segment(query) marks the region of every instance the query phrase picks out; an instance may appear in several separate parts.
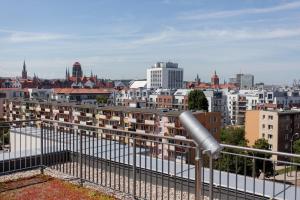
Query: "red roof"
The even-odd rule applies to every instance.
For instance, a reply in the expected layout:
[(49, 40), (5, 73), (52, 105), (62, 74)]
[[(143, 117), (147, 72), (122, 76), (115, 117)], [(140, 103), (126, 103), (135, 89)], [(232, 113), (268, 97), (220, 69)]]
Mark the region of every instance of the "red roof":
[(60, 94), (108, 94), (112, 93), (112, 90), (110, 89), (94, 89), (78, 88), (55, 88), (54, 91), (55, 93)]
[(21, 91), (28, 92), (28, 89), (16, 88), (0, 88), (0, 91)]

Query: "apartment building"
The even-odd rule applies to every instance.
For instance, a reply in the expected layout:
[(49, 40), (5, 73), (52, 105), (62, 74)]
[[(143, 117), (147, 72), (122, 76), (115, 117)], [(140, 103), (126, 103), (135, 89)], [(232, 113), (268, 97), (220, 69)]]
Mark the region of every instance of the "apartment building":
[(250, 111), (246, 111), (245, 132), (246, 139), (249, 141), (249, 145), (253, 145), (258, 138), (264, 138), (268, 141), (270, 150), (274, 151), (287, 152), (291, 152), (291, 140), (297, 139), (295, 134), (300, 132), (300, 111), (289, 110), (283, 111), (285, 110), (254, 110)]
[(156, 89), (156, 90), (152, 92), (153, 93), (149, 95), (149, 100), (147, 103), (147, 107), (150, 108), (163, 108), (172, 109), (173, 107), (173, 95), (175, 92), (175, 90), (167, 89)]
[(113, 99), (114, 97), (114, 93), (112, 89), (95, 89), (75, 88), (56, 88), (55, 90), (54, 88), (54, 93), (53, 97), (56, 101), (73, 102), (79, 102), (85, 104), (96, 104), (96, 98), (99, 96), (104, 96), (110, 99)]
[(225, 96), (227, 96), (227, 105), (229, 120), (229, 124), (234, 125), (243, 125), (245, 121), (246, 104), (247, 104), (246, 96), (240, 94), (235, 92), (236, 93), (229, 93)]
[(286, 90), (288, 91), (282, 90), (276, 90), (274, 91), (260, 91), (259, 94), (259, 104), (257, 105), (259, 109), (266, 109), (264, 108), (270, 109), (285, 108), (287, 109), (295, 107), (300, 107), (300, 96), (299, 91), (295, 90)]
[[(191, 139), (183, 127), (179, 120), (179, 116), (182, 111), (169, 111), (153, 109), (146, 109), (127, 107), (117, 106), (99, 107), (92, 105), (77, 105), (73, 103), (45, 102), (17, 100), (5, 100), (3, 104), (4, 110), (4, 118), (11, 121), (15, 120), (30, 119), (46, 119), (55, 120), (59, 122), (69, 122), (78, 124), (78, 128), (81, 125), (89, 125), (106, 128), (102, 130), (103, 135), (105, 138), (118, 140), (118, 138), (111, 138), (109, 132), (110, 129), (124, 131), (132, 131), (145, 134), (143, 137), (144, 141), (136, 145), (147, 146), (153, 148), (153, 152), (160, 156), (172, 159), (183, 157), (187, 160), (190, 156), (187, 155), (191, 152), (183, 152), (184, 149), (176, 148), (171, 149), (167, 152), (161, 147), (152, 147), (151, 144), (147, 143), (147, 135), (155, 136), (156, 135)], [(220, 139), (221, 119), (221, 114), (218, 112), (195, 112), (194, 114), (199, 121), (212, 133), (214, 137), (218, 140)]]
[(182, 88), (183, 86), (183, 69), (178, 67), (178, 63), (166, 62), (157, 62), (157, 63), (147, 70), (147, 87), (157, 89), (157, 88), (172, 89)]
[(249, 89), (253, 87), (254, 85), (254, 75), (250, 74), (236, 74), (236, 77), (232, 78), (229, 79), (229, 82), (235, 84), (241, 89)]
[[(188, 110), (188, 95), (193, 89), (179, 89), (175, 90), (167, 89), (158, 89), (154, 90), (146, 89), (138, 90), (140, 89), (134, 89), (130, 88), (129, 90), (124, 89), (116, 93), (116, 98), (115, 105), (120, 106), (126, 106), (143, 108), (158, 109), (183, 110)], [(229, 120), (228, 109), (226, 105), (227, 100), (227, 96), (221, 91), (215, 90), (205, 90), (204, 93), (208, 101), (209, 106), (208, 109), (209, 112), (220, 112), (222, 119), (222, 125), (225, 126), (229, 124)]]

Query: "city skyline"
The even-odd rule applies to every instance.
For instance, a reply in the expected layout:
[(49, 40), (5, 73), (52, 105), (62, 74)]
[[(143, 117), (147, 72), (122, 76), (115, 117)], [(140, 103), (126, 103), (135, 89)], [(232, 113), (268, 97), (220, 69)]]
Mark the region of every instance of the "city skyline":
[(147, 68), (157, 61), (169, 61), (177, 62), (185, 71), (184, 80), (193, 80), (198, 72), (202, 80), (208, 81), (213, 71), (217, 70), (221, 80), (228, 79), (238, 72), (255, 74), (256, 82), (291, 84), (294, 79), (299, 79), (297, 75), (300, 71), (298, 64), (300, 60), (298, 56), (300, 52), (300, 23), (299, 18), (300, 2), (294, 1), (234, 1), (229, 5), (224, 1), (202, 1), (162, 0), (139, 3), (135, 1), (91, 1), (87, 3), (83, 1), (46, 1), (42, 2), (32, 1), (2, 1), (0, 11), (0, 45), (4, 48), (0, 48), (0, 64), (1, 76), (12, 76), (20, 73), (25, 58), (28, 69), (29, 75), (37, 74), (40, 78), (64, 78), (65, 67), (70, 67), (77, 60), (83, 65), (84, 74), (89, 74), (91, 70), (101, 78), (122, 79), (143, 79)]

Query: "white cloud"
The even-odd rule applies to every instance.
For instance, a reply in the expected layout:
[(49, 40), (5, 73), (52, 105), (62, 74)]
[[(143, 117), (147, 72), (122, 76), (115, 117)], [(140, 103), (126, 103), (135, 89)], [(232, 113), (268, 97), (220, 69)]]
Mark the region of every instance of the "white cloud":
[(56, 34), (48, 33), (12, 33), (9, 38), (10, 40), (11, 41), (15, 43), (31, 42), (35, 42), (46, 41), (53, 40), (64, 39), (65, 37), (65, 35)]
[(4, 39), (9, 42), (17, 43), (36, 42), (46, 41), (64, 39), (70, 36), (64, 34), (50, 33), (46, 33), (28, 32), (18, 31), (10, 30), (0, 29), (0, 33), (1, 32), (5, 34)]
[(292, 3), (287, 3), (271, 7), (261, 8), (239, 9), (241, 10), (228, 10), (215, 12), (205, 13), (201, 12), (185, 13), (179, 16), (180, 19), (193, 20), (213, 19), (217, 19), (229, 17), (233, 17), (242, 15), (261, 14), (270, 13), (274, 12), (290, 10), (300, 8), (300, 2), (290, 2)]
[(242, 29), (238, 30), (234, 29), (214, 29), (192, 30), (177, 30), (173, 28), (168, 28), (168, 29), (158, 33), (146, 36), (140, 39), (137, 39), (123, 45), (124, 48), (128, 47), (129, 48), (146, 45), (152, 45), (174, 44), (179, 44), (184, 45), (185, 42), (187, 44), (196, 43), (200, 41), (217, 40), (221, 41), (242, 40), (248, 41), (249, 40), (259, 40), (282, 39), (296, 37), (300, 37), (300, 28), (288, 29), (263, 29), (259, 30), (255, 29)]

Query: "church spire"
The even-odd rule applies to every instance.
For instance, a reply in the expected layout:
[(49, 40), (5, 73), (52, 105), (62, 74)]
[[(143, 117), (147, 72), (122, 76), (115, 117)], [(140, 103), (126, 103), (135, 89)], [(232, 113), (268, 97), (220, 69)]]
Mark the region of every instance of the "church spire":
[(27, 73), (25, 60), (24, 59), (23, 66), (22, 75), (22, 79), (27, 79)]

